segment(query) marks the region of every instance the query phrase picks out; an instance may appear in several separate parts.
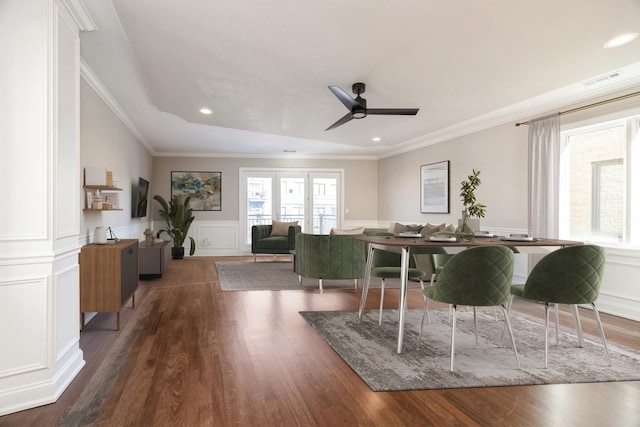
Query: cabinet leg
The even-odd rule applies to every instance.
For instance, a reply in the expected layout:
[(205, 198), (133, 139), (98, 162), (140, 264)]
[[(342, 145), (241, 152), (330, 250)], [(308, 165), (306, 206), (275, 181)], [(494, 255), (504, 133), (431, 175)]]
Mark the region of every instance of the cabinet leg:
[(119, 332), (120, 328), (120, 313), (118, 310), (117, 315), (117, 329)]
[(81, 314), (81, 327), (80, 331), (82, 332), (84, 330), (85, 320), (85, 314), (83, 311)]
[(135, 291), (132, 295), (132, 308), (135, 308)]

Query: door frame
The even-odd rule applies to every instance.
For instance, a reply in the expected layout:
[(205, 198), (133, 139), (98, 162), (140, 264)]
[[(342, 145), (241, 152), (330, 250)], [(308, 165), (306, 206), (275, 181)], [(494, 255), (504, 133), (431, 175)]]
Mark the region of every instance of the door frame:
[[(240, 249), (246, 253), (250, 253), (251, 249), (250, 245), (245, 237), (249, 232), (247, 225), (247, 189), (246, 180), (249, 175), (263, 173), (297, 173), (310, 175), (311, 174), (321, 174), (325, 173), (338, 174), (339, 178), (338, 188), (339, 194), (337, 198), (337, 226), (339, 227), (344, 221), (344, 188), (345, 184), (344, 169), (340, 168), (288, 168), (276, 167), (272, 168), (268, 167), (239, 167), (239, 216), (238, 220), (239, 224), (238, 230), (239, 234)], [(306, 206), (310, 207), (312, 195), (305, 188), (305, 194), (307, 198)]]

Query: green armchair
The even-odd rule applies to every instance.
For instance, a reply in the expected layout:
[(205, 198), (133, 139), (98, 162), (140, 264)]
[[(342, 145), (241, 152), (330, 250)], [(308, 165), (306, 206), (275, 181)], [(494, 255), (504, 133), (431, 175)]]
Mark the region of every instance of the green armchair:
[(301, 283), (303, 277), (318, 279), (319, 290), (323, 293), (323, 279), (334, 280), (353, 279), (356, 290), (358, 279), (363, 278), (366, 262), (366, 246), (364, 242), (356, 239), (357, 235), (319, 235), (300, 233), (295, 236), (296, 258), (294, 267)]
[(285, 254), (290, 255), (291, 251), (295, 249), (295, 235), (301, 232), (301, 227), (298, 225), (289, 226), (287, 236), (283, 235), (271, 236), (272, 225), (254, 225), (252, 228), (252, 234), (251, 249), (255, 263), (257, 254), (271, 254), (275, 256), (277, 254)]

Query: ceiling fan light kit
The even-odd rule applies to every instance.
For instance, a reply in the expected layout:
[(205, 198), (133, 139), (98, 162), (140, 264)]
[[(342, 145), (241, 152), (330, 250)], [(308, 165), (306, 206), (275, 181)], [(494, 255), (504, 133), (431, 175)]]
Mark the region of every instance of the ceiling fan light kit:
[(351, 111), (341, 118), (327, 129), (327, 131), (338, 127), (353, 119), (360, 119), (364, 118), (368, 115), (416, 115), (419, 109), (415, 108), (376, 109), (367, 109), (367, 100), (359, 96), (365, 92), (365, 83), (354, 83), (352, 86), (352, 92), (357, 95), (355, 99), (348, 95), (344, 90), (337, 86), (328, 86), (329, 90)]

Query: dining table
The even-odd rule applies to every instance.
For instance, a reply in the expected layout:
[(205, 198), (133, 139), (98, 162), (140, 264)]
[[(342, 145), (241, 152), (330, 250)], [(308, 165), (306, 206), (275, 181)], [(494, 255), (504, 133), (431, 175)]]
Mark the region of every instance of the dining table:
[(583, 242), (578, 241), (522, 236), (499, 236), (489, 235), (473, 237), (469, 240), (463, 240), (447, 238), (432, 240), (428, 237), (399, 235), (389, 236), (371, 236), (363, 235), (355, 238), (368, 244), (366, 267), (361, 299), (358, 315), (360, 320), (364, 312), (371, 276), (371, 272), (375, 250), (383, 250), (401, 254), (400, 292), (397, 349), (397, 353), (402, 353), (408, 282), (409, 259), (412, 248), (437, 247), (451, 248), (456, 247), (460, 248), (496, 245), (512, 247), (562, 247), (582, 245)]

